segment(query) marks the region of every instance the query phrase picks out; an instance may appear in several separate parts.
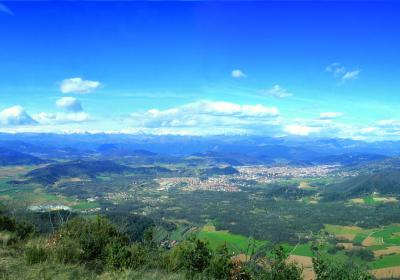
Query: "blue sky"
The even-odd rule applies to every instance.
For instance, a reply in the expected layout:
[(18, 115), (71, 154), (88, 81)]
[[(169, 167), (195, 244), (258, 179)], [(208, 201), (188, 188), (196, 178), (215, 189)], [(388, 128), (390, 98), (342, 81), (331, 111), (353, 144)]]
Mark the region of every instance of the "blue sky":
[(0, 131), (17, 132), (27, 131), (44, 132), (110, 132), (207, 135), (212, 134), (258, 134), (272, 136), (293, 135), (323, 137), (342, 137), (367, 140), (400, 139), (400, 68), (400, 2), (296, 2), (50, 2), (2, 2), (0, 8)]

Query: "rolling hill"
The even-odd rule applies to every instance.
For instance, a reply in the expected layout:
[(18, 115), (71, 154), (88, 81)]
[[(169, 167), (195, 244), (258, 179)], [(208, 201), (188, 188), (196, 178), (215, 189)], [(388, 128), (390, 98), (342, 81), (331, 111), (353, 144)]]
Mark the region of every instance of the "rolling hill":
[(368, 173), (363, 173), (357, 176), (345, 179), (343, 181), (329, 185), (326, 192), (325, 197), (329, 199), (335, 199), (357, 197), (378, 193), (382, 195), (391, 195), (396, 196), (400, 195), (400, 169), (390, 169), (380, 170)]
[(130, 167), (126, 166), (116, 163), (112, 161), (102, 160), (76, 160), (73, 161), (58, 163), (51, 164), (45, 167), (40, 168), (33, 170), (26, 174), (26, 177), (32, 182), (47, 185), (53, 184), (61, 178), (66, 177), (83, 177), (92, 178), (100, 174), (105, 173), (112, 173), (121, 174), (134, 170)]
[(23, 153), (10, 149), (0, 147), (0, 166), (15, 165), (35, 165), (39, 164), (46, 163), (46, 161), (40, 158), (27, 154)]

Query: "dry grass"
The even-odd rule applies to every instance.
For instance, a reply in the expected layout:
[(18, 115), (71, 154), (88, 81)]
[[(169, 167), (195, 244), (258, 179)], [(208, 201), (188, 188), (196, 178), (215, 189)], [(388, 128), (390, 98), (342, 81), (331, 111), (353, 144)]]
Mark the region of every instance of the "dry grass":
[(350, 199), (351, 202), (358, 204), (364, 204), (365, 203), (363, 198), (353, 198), (355, 199)]
[(375, 258), (377, 258), (384, 255), (396, 254), (400, 253), (400, 246), (389, 246), (389, 247), (385, 249), (377, 250), (373, 251)]
[(304, 280), (314, 280), (316, 279), (316, 275), (313, 269), (314, 268), (304, 268), (302, 275)]
[(311, 257), (295, 255), (290, 255), (287, 261), (290, 262), (295, 263), (303, 267), (303, 271), (302, 275), (304, 280), (312, 280), (316, 279), (316, 276), (314, 271), (313, 268), (312, 258)]
[(354, 243), (340, 242), (342, 243), (337, 243), (336, 246), (340, 248), (340, 247), (346, 250), (351, 250), (356, 248), (360, 248), (360, 246), (356, 246), (352, 244)]
[(394, 197), (374, 197), (374, 200), (380, 202), (388, 203), (393, 202), (397, 202), (398, 200)]
[(310, 186), (308, 182), (303, 181), (301, 182), (300, 183), (298, 187), (299, 189), (310, 190), (315, 188), (311, 186)]
[(203, 228), (204, 231), (211, 232), (215, 232), (216, 230), (215, 226), (213, 225), (204, 225)]
[(250, 261), (250, 256), (249, 256), (245, 254), (241, 253), (241, 254), (236, 255), (232, 257), (233, 260), (242, 262), (243, 263), (248, 261), (249, 259)]
[(378, 279), (383, 279), (396, 278), (400, 278), (400, 266), (395, 266), (397, 267), (393, 267), (383, 268), (371, 270), (371, 273)]
[(378, 239), (374, 237), (370, 236), (366, 238), (365, 238), (362, 243), (362, 246), (369, 247), (367, 246), (382, 245), (385, 243), (383, 243), (383, 239)]
[(343, 234), (335, 234), (335, 237), (339, 240), (349, 241), (353, 241), (356, 235), (355, 234), (345, 233)]

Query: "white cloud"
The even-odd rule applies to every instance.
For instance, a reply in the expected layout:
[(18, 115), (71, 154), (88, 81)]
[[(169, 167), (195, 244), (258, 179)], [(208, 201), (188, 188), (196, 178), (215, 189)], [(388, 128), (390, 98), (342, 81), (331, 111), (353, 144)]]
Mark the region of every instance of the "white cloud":
[(344, 82), (352, 80), (358, 79), (360, 72), (360, 70), (353, 70), (355, 71), (350, 71), (345, 73), (342, 77), (341, 80)]
[(378, 131), (378, 128), (376, 127), (366, 127), (359, 129), (359, 133), (364, 134), (370, 134)]
[(86, 122), (90, 120), (90, 116), (89, 114), (84, 112), (68, 113), (49, 113), (44, 112), (33, 115), (33, 118), (42, 125), (46, 125), (51, 124), (55, 125), (58, 124), (79, 123)]
[(249, 117), (277, 117), (279, 114), (279, 110), (275, 107), (268, 107), (260, 104), (254, 105), (242, 105), (234, 103), (229, 102), (217, 101), (212, 101), (204, 100), (186, 104), (182, 106), (167, 110), (162, 112), (169, 113), (178, 113), (185, 112), (191, 114), (201, 114), (219, 116)]
[(274, 85), (271, 89), (265, 90), (262, 91), (263, 94), (274, 97), (279, 98), (283, 98), (292, 96), (293, 94), (289, 92), (285, 89), (278, 85)]
[(83, 110), (81, 104), (79, 100), (73, 97), (65, 97), (58, 99), (56, 102), (57, 107), (63, 109), (74, 112), (79, 112)]
[(359, 76), (361, 72), (360, 70), (353, 70), (349, 71), (343, 66), (339, 63), (333, 63), (328, 66), (324, 69), (328, 72), (331, 72), (335, 75), (333, 76), (337, 78), (343, 83), (349, 81), (358, 79)]
[(338, 117), (342, 116), (344, 114), (341, 112), (321, 112), (320, 115), (320, 119), (324, 119), (324, 120), (337, 118)]
[(12, 106), (14, 107), (7, 108), (1, 111), (0, 114), (0, 124), (10, 126), (27, 125), (31, 125), (36, 124), (36, 121), (27, 113), (23, 107), (19, 106)]
[(231, 76), (234, 78), (246, 78), (247, 76), (244, 72), (238, 69), (235, 69), (237, 70), (233, 70), (231, 73)]
[(316, 127), (314, 127), (303, 125), (299, 125), (296, 124), (292, 125), (286, 125), (283, 130), (287, 133), (292, 135), (307, 136), (312, 133), (316, 133), (320, 131), (320, 128)]
[(377, 125), (382, 127), (386, 127), (387, 125), (387, 127), (400, 126), (400, 120), (394, 119), (387, 119), (383, 120), (377, 121)]
[(338, 74), (344, 73), (345, 71), (345, 67), (341, 66), (341, 64), (336, 62), (334, 63), (333, 63), (327, 66), (325, 69), (327, 72), (332, 72), (337, 75)]
[(125, 121), (136, 128), (145, 129), (160, 132), (160, 130), (164, 131), (178, 131), (187, 133), (198, 134), (238, 133), (241, 134), (249, 132), (259, 132), (272, 127), (270, 126), (277, 126), (278, 121), (279, 111), (276, 107), (269, 107), (259, 104), (254, 105), (244, 104), (243, 105), (229, 102), (219, 102), (204, 100), (186, 104), (176, 107), (163, 110), (157, 109), (151, 109), (145, 112), (141, 113), (140, 112), (131, 114)]
[(66, 79), (62, 81), (60, 87), (60, 91), (63, 93), (68, 93), (87, 94), (92, 92), (95, 90), (100, 87), (101, 83), (97, 81), (85, 80), (79, 77), (75, 77), (75, 78)]

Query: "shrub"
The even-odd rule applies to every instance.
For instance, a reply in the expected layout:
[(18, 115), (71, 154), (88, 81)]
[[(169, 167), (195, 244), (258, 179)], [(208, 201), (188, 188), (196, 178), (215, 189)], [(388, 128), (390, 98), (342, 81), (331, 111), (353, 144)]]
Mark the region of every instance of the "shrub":
[(195, 238), (189, 238), (179, 244), (174, 248), (169, 256), (170, 260), (170, 264), (173, 271), (178, 271), (183, 269), (187, 274), (188, 278), (192, 278), (196, 273), (200, 273), (204, 271), (208, 266), (210, 262), (211, 257), (211, 253), (207, 246), (207, 244)]
[(81, 258), (82, 250), (79, 243), (71, 239), (66, 239), (57, 244), (54, 250), (55, 259), (59, 262), (64, 264), (71, 263), (78, 263)]
[(106, 256), (107, 254), (106, 261), (107, 267), (111, 269), (117, 269), (126, 268), (130, 266), (132, 258), (132, 254), (128, 247), (129, 246), (124, 245), (119, 242), (112, 241), (114, 242), (107, 244), (106, 249)]
[(366, 270), (362, 270), (359, 266), (351, 263), (341, 263), (335, 262), (328, 258), (323, 256), (316, 250), (313, 259), (313, 265), (317, 280), (334, 280), (338, 279), (349, 280), (369, 280), (374, 278), (369, 274)]
[(347, 256), (352, 257), (357, 257), (364, 261), (372, 261), (375, 259), (372, 251), (360, 248), (361, 249), (354, 249), (347, 252), (346, 253)]
[(302, 268), (293, 263), (287, 263), (287, 255), (284, 251), (282, 246), (278, 246), (272, 250), (270, 258), (270, 270), (267, 269), (263, 279), (274, 280), (301, 280), (302, 278), (301, 273), (302, 275)]
[(79, 259), (80, 261), (90, 263), (96, 268), (100, 268), (107, 263), (108, 254), (110, 253), (110, 246), (122, 248), (124, 246), (128, 245), (128, 238), (117, 230), (107, 219), (98, 217), (94, 220), (88, 220), (80, 218), (73, 219), (63, 226), (60, 232), (60, 238), (59, 243), (64, 244), (67, 242), (73, 242), (79, 245), (80, 250)]
[(44, 262), (48, 259), (48, 253), (43, 244), (40, 240), (37, 240), (33, 241), (28, 244), (27, 245), (25, 249), (25, 259), (28, 265), (36, 264)]
[(17, 238), (23, 240), (33, 235), (35, 231), (33, 225), (27, 223), (22, 221), (17, 221), (13, 218), (8, 216), (6, 216), (1, 213), (0, 214), (0, 231), (6, 231), (11, 232), (16, 234)]
[(211, 260), (211, 261), (207, 270), (208, 274), (214, 279), (230, 279), (231, 273), (234, 267), (233, 264), (232, 260), (232, 256), (228, 251), (226, 245), (221, 246), (223, 247), (218, 248)]

